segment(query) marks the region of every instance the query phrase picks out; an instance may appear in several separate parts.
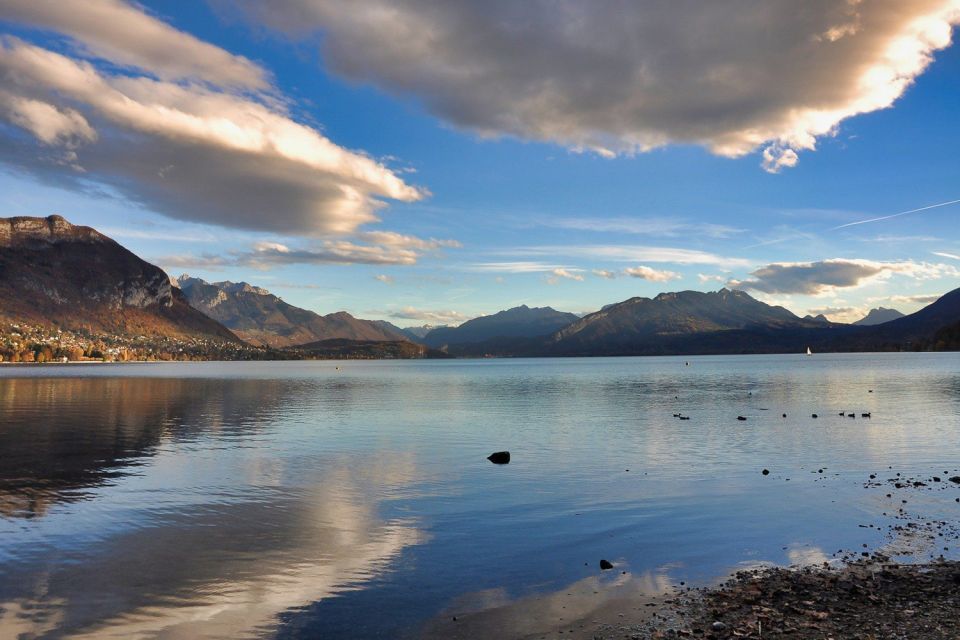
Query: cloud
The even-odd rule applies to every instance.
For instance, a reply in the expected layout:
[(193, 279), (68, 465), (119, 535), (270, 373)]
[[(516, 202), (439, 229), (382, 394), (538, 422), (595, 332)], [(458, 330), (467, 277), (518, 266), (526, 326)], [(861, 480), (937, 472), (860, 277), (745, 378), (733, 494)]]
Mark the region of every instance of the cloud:
[(615, 279), (617, 276), (616, 272), (608, 270), (600, 269), (595, 269), (591, 272), (598, 277), (606, 279)]
[(67, 1), (1, 0), (4, 18), (63, 33), (75, 47), (45, 48), (8, 35), (0, 38), (0, 160), (55, 184), (77, 187), (91, 181), (106, 184), (133, 200), (173, 218), (243, 229), (312, 236), (347, 234), (378, 219), (376, 213), (389, 200), (409, 202), (423, 198), (427, 192), (407, 184), (399, 175), (365, 154), (336, 145), (316, 129), (292, 118), (284, 98), (268, 85), (266, 73), (255, 64), (177, 30), (132, 5), (115, 0)]
[(624, 273), (630, 277), (637, 278), (653, 282), (666, 282), (671, 280), (680, 279), (682, 276), (678, 273), (666, 270), (657, 270), (650, 267), (641, 265), (639, 266), (625, 269)]
[(716, 238), (727, 238), (745, 231), (743, 229), (712, 223), (695, 223), (669, 218), (636, 218), (623, 217), (619, 218), (559, 218), (543, 221), (542, 226), (565, 229), (602, 232), (623, 233), (664, 237), (674, 237), (695, 235)]
[(412, 320), (431, 324), (456, 325), (472, 318), (455, 310), (428, 310), (418, 309), (409, 306), (396, 311), (391, 311), (385, 314), (394, 319), (403, 320)]
[(705, 284), (709, 282), (715, 282), (724, 283), (729, 279), (725, 276), (721, 275), (712, 275), (708, 274), (698, 273), (697, 275), (698, 279), (701, 284)]
[(797, 151), (814, 149), (820, 137), (833, 135), (846, 118), (890, 107), (930, 63), (935, 52), (950, 45), (952, 25), (960, 21), (960, 0), (808, 0), (799, 12), (795, 0), (741, 0), (649, 2), (550, 0), (476, 2), (472, 0), (356, 0), (350, 3), (280, 0), (265, 5), (247, 0), (244, 4), (257, 23), (266, 23), (296, 37), (319, 37), (324, 61), (338, 74), (414, 98), (443, 119), (486, 136), (506, 135), (557, 143), (575, 150), (592, 150), (604, 156), (645, 151), (672, 143), (699, 143), (720, 156), (737, 157), (764, 146), (763, 167), (772, 172), (797, 164)]
[(558, 269), (569, 269), (570, 267), (559, 265), (533, 261), (509, 261), (507, 262), (492, 262), (476, 263), (468, 266), (467, 269), (472, 271), (487, 272), (497, 272), (518, 274), (519, 273), (534, 273), (551, 272)]
[(874, 297), (867, 299), (871, 302), (888, 301), (892, 303), (926, 305), (938, 301), (942, 296), (939, 294), (919, 294), (915, 295), (895, 295), (884, 297)]
[(960, 255), (944, 252), (932, 252), (933, 254), (938, 256), (956, 260), (960, 260)]
[(896, 274), (922, 280), (960, 276), (960, 270), (950, 265), (941, 264), (919, 263), (911, 261), (889, 262), (878, 262), (866, 260), (831, 259), (816, 262), (798, 263), (773, 263), (751, 272), (751, 278), (741, 281), (731, 279), (730, 286), (768, 293), (818, 295), (829, 293), (841, 288), (857, 287), (867, 283), (886, 279)]
[(833, 322), (848, 323), (852, 323), (866, 316), (870, 309), (863, 307), (821, 307), (807, 310), (810, 315), (823, 315)]
[(584, 281), (584, 277), (582, 274), (574, 272), (564, 268), (555, 268), (550, 271), (551, 276), (547, 279), (547, 283), (551, 285), (555, 285), (559, 283), (561, 279), (571, 280), (580, 282)]
[(389, 285), (393, 285), (395, 282), (394, 278), (388, 275), (384, 274), (379, 274), (374, 276), (374, 279), (382, 283)]
[(608, 260), (628, 262), (644, 262), (686, 264), (703, 264), (721, 267), (744, 267), (752, 264), (749, 260), (723, 256), (704, 251), (670, 247), (661, 247), (637, 245), (545, 245), (544, 246), (522, 247), (503, 250), (503, 253), (520, 256), (561, 256), (595, 260)]
[[(415, 265), (425, 252), (445, 245), (448, 241), (429, 240), (425, 241), (409, 236), (401, 236), (405, 240), (382, 244), (359, 243), (348, 239), (338, 239), (326, 240), (302, 247), (292, 247), (283, 243), (271, 241), (256, 242), (248, 250), (236, 250), (218, 254), (206, 253), (197, 255), (183, 254), (155, 257), (155, 262), (168, 268), (199, 268), (248, 267), (265, 270), (277, 267), (295, 264), (358, 264), (381, 265)], [(378, 233), (360, 233), (364, 239), (389, 238), (398, 234), (382, 236)]]
[(255, 63), (241, 56), (235, 55), (174, 28), (149, 15), (133, 4), (119, 0), (3, 0), (0, 4), (4, 19), (39, 26), (67, 35), (89, 54), (124, 65), (146, 69), (166, 80), (197, 79), (220, 85), (229, 85), (251, 89), (266, 89), (269, 84), (269, 74)]

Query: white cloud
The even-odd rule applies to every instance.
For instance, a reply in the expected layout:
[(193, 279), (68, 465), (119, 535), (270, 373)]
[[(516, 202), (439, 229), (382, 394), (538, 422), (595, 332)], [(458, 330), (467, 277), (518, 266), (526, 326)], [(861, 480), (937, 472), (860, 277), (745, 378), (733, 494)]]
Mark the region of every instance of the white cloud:
[(389, 317), (400, 320), (410, 320), (432, 324), (451, 325), (456, 325), (472, 318), (454, 310), (425, 310), (407, 306), (397, 311), (393, 311), (386, 313)]
[(13, 94), (0, 89), (0, 112), (12, 123), (30, 132), (42, 143), (48, 145), (61, 145), (70, 149), (76, 148), (83, 143), (96, 141), (97, 134), (83, 115), (71, 108), (60, 107), (41, 101)]
[(960, 277), (960, 270), (950, 265), (912, 262), (914, 261), (882, 262), (866, 260), (830, 259), (816, 262), (798, 263), (773, 263), (752, 271), (751, 278), (742, 281), (732, 280), (730, 286), (769, 293), (819, 295), (832, 293), (838, 289), (856, 287), (888, 279), (895, 274), (918, 280), (927, 280), (948, 277)]
[(80, 52), (71, 56), (12, 37), (0, 37), (0, 118), (30, 133), (43, 145), (59, 145), (70, 151), (51, 162), (11, 129), (0, 128), (0, 159), (54, 182), (75, 184), (78, 179), (100, 181), (170, 217), (231, 227), (298, 235), (348, 234), (375, 220), (386, 199), (410, 202), (424, 197), (426, 192), (409, 185), (396, 173), (366, 155), (340, 147), (314, 128), (296, 121), (267, 82), (265, 72), (253, 63), (170, 27), (133, 5), (112, 0), (69, 1), (0, 0), (2, 17), (58, 31), (79, 42)]
[(386, 274), (379, 274), (374, 276), (374, 279), (380, 282), (385, 284), (390, 285), (394, 284), (395, 282), (394, 278)]
[(555, 268), (550, 271), (551, 276), (547, 279), (547, 283), (553, 285), (558, 284), (561, 279), (566, 279), (581, 282), (585, 280), (583, 275), (564, 268)]
[(764, 149), (762, 155), (762, 166), (768, 173), (778, 173), (784, 168), (791, 168), (797, 165), (799, 157), (795, 150), (789, 148), (785, 148), (778, 144), (772, 144)]
[(950, 45), (952, 25), (960, 21), (960, 0), (807, 0), (798, 12), (796, 0), (739, 0), (651, 2), (552, 0), (477, 3), (473, 0), (355, 0), (350, 3), (280, 0), (267, 4), (244, 2), (257, 21), (305, 38), (320, 31), (324, 60), (335, 72), (354, 80), (374, 83), (392, 92), (412, 96), (442, 118), (485, 135), (507, 135), (559, 143), (575, 150), (592, 150), (604, 156), (644, 151), (671, 143), (699, 143), (718, 155), (736, 157), (765, 146), (763, 165), (772, 172), (797, 164), (797, 151), (814, 149), (820, 137), (832, 135), (846, 118), (890, 107), (931, 61), (933, 53)]
[(616, 272), (608, 270), (600, 269), (595, 269), (591, 272), (598, 277), (606, 279), (615, 279), (617, 276)]
[(960, 255), (944, 252), (935, 252), (937, 251), (931, 253), (938, 256), (943, 257), (950, 259), (960, 260)]
[(667, 282), (673, 280), (680, 279), (682, 276), (678, 273), (666, 270), (657, 270), (647, 266), (640, 265), (640, 266), (625, 269), (624, 272), (628, 276), (654, 282)]
[(723, 275), (715, 275), (699, 273), (697, 275), (698, 279), (701, 284), (705, 284), (711, 282), (725, 283), (729, 279)]

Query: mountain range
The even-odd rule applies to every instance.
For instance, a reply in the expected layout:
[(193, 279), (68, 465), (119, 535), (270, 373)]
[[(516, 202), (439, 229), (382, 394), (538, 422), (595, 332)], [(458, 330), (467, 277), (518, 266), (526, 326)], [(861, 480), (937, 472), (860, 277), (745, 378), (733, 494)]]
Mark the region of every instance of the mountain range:
[[(441, 350), (453, 356), (564, 356), (800, 352), (811, 346), (815, 351), (915, 350), (960, 348), (960, 289), (948, 293), (925, 308), (906, 316), (892, 309), (877, 308), (853, 325), (831, 322), (823, 316), (801, 318), (782, 307), (765, 304), (742, 291), (725, 288), (715, 292), (684, 291), (661, 294), (653, 298), (634, 297), (581, 317), (548, 307), (532, 308), (525, 305), (472, 319), (456, 327), (424, 327), (403, 329), (383, 320), (362, 320), (342, 311), (325, 315), (291, 305), (263, 288), (242, 282), (209, 282), (185, 275), (172, 282), (165, 273), (92, 228), (72, 225), (61, 217), (0, 219), (0, 326), (24, 323), (103, 337), (150, 336), (192, 340), (191, 355), (202, 355), (195, 345), (213, 343), (240, 345), (244, 357), (433, 357)], [(221, 358), (241, 352), (219, 349), (208, 352)], [(251, 355), (249, 343), (262, 350)], [(140, 353), (150, 354), (147, 344)]]
[(290, 347), (324, 340), (339, 339), (362, 341), (406, 341), (409, 337), (390, 323), (358, 319), (343, 311), (323, 315), (291, 305), (265, 289), (245, 283), (221, 282), (210, 283), (198, 278), (182, 275), (176, 281), (190, 305), (232, 330), (236, 335), (251, 344), (276, 348)]

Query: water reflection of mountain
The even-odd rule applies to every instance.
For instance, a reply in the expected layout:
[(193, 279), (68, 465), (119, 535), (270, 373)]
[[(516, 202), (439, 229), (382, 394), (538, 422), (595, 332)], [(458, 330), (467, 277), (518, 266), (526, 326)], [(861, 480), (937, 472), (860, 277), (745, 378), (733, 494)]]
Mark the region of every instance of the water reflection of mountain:
[(0, 516), (30, 518), (45, 515), (52, 505), (85, 498), (92, 489), (131, 473), (162, 444), (213, 434), (240, 435), (257, 430), (289, 394), (281, 381), (235, 380), (227, 384), (214, 380), (123, 378), (26, 378), (0, 380), (0, 452)]

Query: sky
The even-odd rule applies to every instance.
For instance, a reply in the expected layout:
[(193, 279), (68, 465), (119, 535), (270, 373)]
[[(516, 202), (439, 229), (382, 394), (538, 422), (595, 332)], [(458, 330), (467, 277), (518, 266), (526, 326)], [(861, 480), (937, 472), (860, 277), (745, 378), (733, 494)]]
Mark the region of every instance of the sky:
[(801, 315), (823, 313), (835, 321), (854, 321), (877, 305), (912, 312), (960, 285), (960, 53), (956, 44), (960, 0), (663, 0), (647, 2), (552, 0), (292, 0), (252, 1), (0, 0), (0, 216), (61, 214), (75, 224), (91, 225), (174, 276), (185, 273), (212, 281), (246, 281), (266, 288), (293, 304), (325, 314), (340, 310), (401, 325), (450, 324), (522, 304), (585, 313), (634, 296), (735, 287)]

